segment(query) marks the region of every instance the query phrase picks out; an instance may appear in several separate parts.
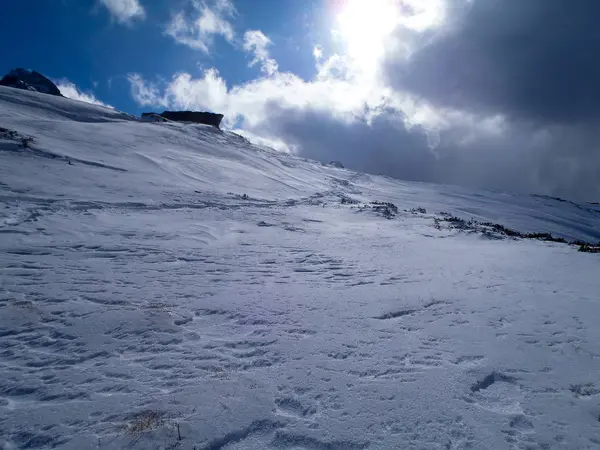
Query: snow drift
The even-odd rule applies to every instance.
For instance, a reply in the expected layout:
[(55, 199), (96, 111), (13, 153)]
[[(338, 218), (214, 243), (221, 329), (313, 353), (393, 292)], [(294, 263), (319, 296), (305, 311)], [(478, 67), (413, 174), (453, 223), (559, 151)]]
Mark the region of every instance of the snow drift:
[(406, 182), (344, 170), (249, 144), (243, 137), (207, 126), (143, 122), (114, 110), (57, 97), (0, 87), (0, 444), (1, 448), (204, 449), (416, 449), (591, 448), (600, 445), (599, 409), (600, 377), (597, 280), (600, 255), (577, 252), (577, 246), (512, 236), (493, 224), (523, 233), (551, 233), (554, 237), (591, 242), (600, 240), (600, 208), (556, 199)]

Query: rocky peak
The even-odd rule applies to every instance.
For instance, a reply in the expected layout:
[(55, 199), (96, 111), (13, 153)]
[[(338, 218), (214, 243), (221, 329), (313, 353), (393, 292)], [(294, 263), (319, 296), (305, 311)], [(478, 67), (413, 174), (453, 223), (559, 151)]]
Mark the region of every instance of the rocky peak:
[(18, 68), (12, 70), (0, 80), (0, 86), (5, 86), (20, 89), (43, 93), (58, 96), (62, 96), (61, 92), (53, 82), (38, 72), (26, 69)]

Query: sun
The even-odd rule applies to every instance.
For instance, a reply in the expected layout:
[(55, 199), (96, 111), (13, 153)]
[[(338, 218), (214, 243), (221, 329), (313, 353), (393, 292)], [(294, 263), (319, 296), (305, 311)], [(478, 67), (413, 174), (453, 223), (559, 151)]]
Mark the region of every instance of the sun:
[(438, 25), (443, 20), (444, 10), (442, 0), (343, 0), (341, 10), (337, 15), (335, 32), (345, 41), (348, 56), (354, 60), (364, 70), (374, 69), (385, 53), (386, 45), (390, 44), (392, 35), (398, 26), (414, 32), (420, 32)]
[(386, 39), (393, 31), (399, 20), (399, 14), (396, 0), (348, 0), (337, 18), (337, 30), (347, 46), (348, 55), (366, 68), (377, 62), (383, 53)]

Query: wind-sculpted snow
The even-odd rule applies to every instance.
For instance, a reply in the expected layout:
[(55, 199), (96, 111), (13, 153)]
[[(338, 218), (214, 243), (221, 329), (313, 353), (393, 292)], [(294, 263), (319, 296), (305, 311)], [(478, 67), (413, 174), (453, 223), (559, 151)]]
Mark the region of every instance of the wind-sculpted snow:
[[(459, 188), (409, 183), (339, 169), (250, 145), (238, 135), (205, 127), (140, 123), (117, 112), (64, 99), (0, 88), (0, 127), (34, 139), (28, 147), (8, 138), (0, 139), (0, 448), (247, 450), (252, 449), (589, 449), (600, 446), (600, 343), (598, 284), (600, 255), (578, 252), (577, 246), (510, 235), (489, 222), (527, 233), (544, 233), (596, 243), (600, 220), (598, 209), (549, 198), (468, 191)], [(468, 226), (456, 226), (442, 210), (471, 221)]]

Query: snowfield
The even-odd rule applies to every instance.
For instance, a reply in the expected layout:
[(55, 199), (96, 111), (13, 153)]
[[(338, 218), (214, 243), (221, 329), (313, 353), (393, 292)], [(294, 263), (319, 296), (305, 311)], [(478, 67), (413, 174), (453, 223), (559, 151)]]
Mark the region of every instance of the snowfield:
[(325, 450), (384, 449), (588, 449), (600, 447), (600, 254), (578, 252), (577, 245), (509, 237), (493, 229), (449, 220), (451, 214), (470, 221), (498, 223), (521, 232), (550, 232), (553, 236), (595, 243), (600, 240), (600, 206), (557, 199), (406, 182), (334, 168), (253, 145), (234, 133), (194, 125), (142, 123), (117, 111), (57, 97), (0, 87), (0, 448), (243, 450), (254, 449)]

